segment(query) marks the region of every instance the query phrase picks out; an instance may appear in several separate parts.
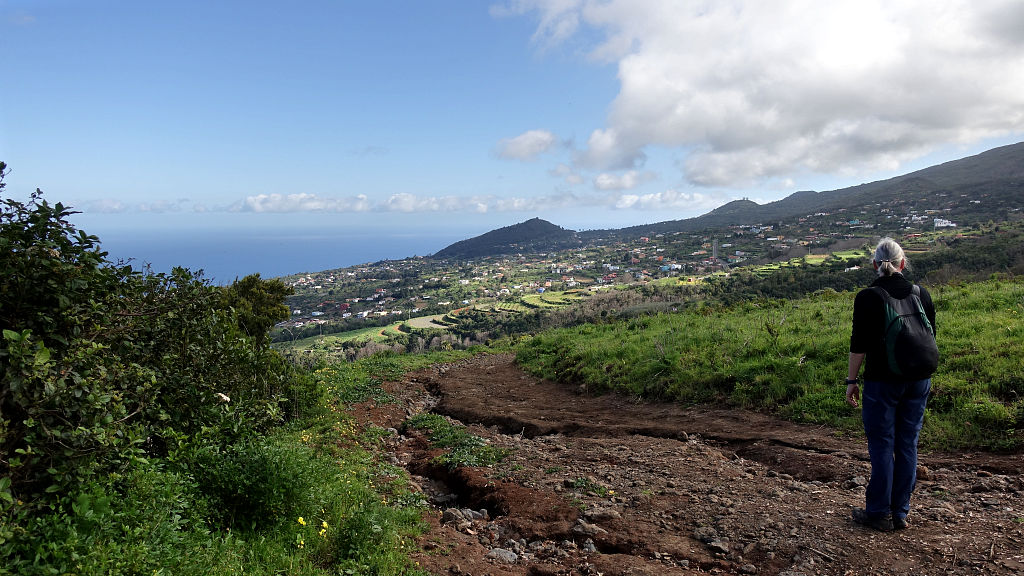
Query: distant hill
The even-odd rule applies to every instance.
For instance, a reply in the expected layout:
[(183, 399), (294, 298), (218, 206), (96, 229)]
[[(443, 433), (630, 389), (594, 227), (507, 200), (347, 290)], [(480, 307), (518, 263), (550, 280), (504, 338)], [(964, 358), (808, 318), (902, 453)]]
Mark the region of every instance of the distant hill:
[[(742, 224), (770, 224), (821, 212), (854, 211), (872, 204), (883, 204), (907, 211), (940, 210), (946, 218), (955, 217), (966, 223), (991, 220), (1005, 220), (1010, 211), (1024, 207), (1024, 142), (993, 149), (974, 156), (945, 163), (889, 179), (826, 192), (805, 191), (797, 192), (781, 200), (761, 205), (748, 200), (733, 201), (699, 217), (617, 229), (580, 232), (580, 239), (584, 241), (605, 237), (651, 235), (661, 233), (694, 232)], [(962, 197), (976, 202), (961, 202)]]
[(520, 253), (537, 253), (564, 250), (581, 244), (576, 232), (562, 228), (539, 218), (534, 218), (527, 221), (495, 230), (476, 237), (454, 243), (441, 250), (431, 257), (435, 259), (463, 259)]
[(683, 232), (693, 233), (746, 224), (775, 224), (818, 213), (846, 213), (854, 218), (862, 209), (879, 204), (891, 209), (895, 215), (932, 211), (948, 219), (955, 219), (963, 225), (1008, 220), (1024, 206), (1024, 142), (993, 149), (974, 156), (948, 162), (893, 178), (826, 192), (800, 191), (780, 200), (762, 205), (746, 199), (730, 202), (698, 217), (623, 228), (574, 232), (537, 218), (452, 244), (432, 257), (438, 259), (463, 259), (519, 253), (532, 253), (556, 251), (592, 242), (611, 239)]

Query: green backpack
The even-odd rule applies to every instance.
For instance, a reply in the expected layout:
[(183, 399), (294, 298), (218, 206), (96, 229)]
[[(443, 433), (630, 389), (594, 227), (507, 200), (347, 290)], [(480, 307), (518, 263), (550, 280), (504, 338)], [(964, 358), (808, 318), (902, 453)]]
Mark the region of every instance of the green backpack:
[(883, 340), (887, 356), (887, 362), (890, 372), (908, 380), (922, 380), (930, 377), (937, 370), (939, 354), (935, 338), (935, 331), (924, 310), (920, 297), (920, 287), (914, 284), (912, 293), (903, 299), (896, 299), (879, 286), (872, 289), (883, 299), (886, 317)]

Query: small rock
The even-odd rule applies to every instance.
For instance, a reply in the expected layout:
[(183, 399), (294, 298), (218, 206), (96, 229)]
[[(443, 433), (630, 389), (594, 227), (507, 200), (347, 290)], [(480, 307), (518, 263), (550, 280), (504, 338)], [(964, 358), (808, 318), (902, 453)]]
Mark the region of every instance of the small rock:
[(573, 529), (574, 533), (586, 536), (594, 536), (600, 534), (606, 534), (607, 531), (599, 526), (585, 522), (580, 520)]
[(756, 566), (752, 564), (744, 564), (740, 569), (741, 572), (745, 574), (756, 574), (758, 570)]
[(728, 542), (725, 542), (721, 540), (715, 540), (707, 544), (709, 549), (714, 552), (728, 553), (730, 550)]
[(937, 520), (944, 520), (956, 516), (956, 511), (949, 504), (941, 503), (940, 505), (923, 510), (923, 515), (929, 518)]
[(918, 465), (916, 473), (917, 479), (923, 481), (928, 481), (932, 480), (931, 472), (926, 466), (922, 465)]
[(980, 477), (991, 477), (994, 475), (990, 472), (985, 470), (978, 470), (977, 472), (977, 476)]
[(706, 544), (710, 543), (718, 538), (718, 532), (712, 527), (705, 526), (703, 527), (699, 527), (694, 530), (694, 538)]
[(593, 521), (606, 521), (621, 518), (621, 513), (614, 509), (610, 508), (592, 508), (583, 513), (585, 517)]
[(582, 546), (582, 550), (587, 553), (596, 553), (597, 549), (595, 544), (592, 539), (588, 538), (584, 541)]
[(494, 560), (500, 563), (511, 564), (515, 563), (519, 558), (517, 554), (508, 550), (500, 548), (494, 548), (487, 553), (486, 558)]
[(862, 487), (867, 486), (868, 482), (867, 478), (863, 476), (855, 476), (851, 481), (854, 486)]
[(441, 522), (443, 524), (453, 524), (457, 525), (466, 521), (466, 518), (460, 510), (453, 508), (448, 508), (442, 513)]

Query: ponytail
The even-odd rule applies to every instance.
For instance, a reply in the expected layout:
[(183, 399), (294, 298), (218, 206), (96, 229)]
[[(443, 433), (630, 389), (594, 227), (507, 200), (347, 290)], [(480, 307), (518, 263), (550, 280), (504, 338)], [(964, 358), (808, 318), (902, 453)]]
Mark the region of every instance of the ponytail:
[(907, 265), (904, 252), (898, 243), (890, 237), (885, 237), (880, 240), (875, 250), (873, 260), (879, 276), (889, 276), (901, 272), (902, 268)]

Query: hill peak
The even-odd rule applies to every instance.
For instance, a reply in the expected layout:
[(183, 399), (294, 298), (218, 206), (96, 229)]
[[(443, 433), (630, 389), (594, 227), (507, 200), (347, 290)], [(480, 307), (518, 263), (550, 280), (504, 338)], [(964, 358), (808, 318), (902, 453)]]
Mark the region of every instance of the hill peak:
[(476, 237), (454, 243), (433, 255), (433, 259), (457, 259), (520, 253), (534, 253), (565, 249), (580, 244), (575, 232), (558, 226), (538, 217), (534, 217), (526, 221), (497, 229)]

